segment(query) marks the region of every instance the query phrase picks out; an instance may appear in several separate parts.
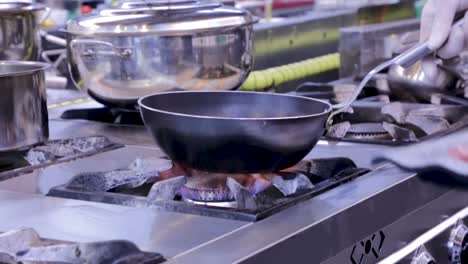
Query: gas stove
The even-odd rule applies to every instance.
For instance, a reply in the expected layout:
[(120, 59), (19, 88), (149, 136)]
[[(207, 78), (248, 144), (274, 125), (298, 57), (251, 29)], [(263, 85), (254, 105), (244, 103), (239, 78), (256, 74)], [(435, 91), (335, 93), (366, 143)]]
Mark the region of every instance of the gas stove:
[[(169, 160), (144, 129), (138, 111), (107, 108), (80, 95), (74, 100), (67, 91), (61, 91), (49, 108), (51, 141), (41, 146), (10, 154), (0, 170), (0, 215), (4, 216), (0, 222), (0, 231), (7, 240), (25, 241), (16, 234), (24, 234), (33, 239), (20, 249), (9, 250), (9, 257), (35, 256), (37, 261), (45, 260), (44, 256), (57, 249), (71, 257), (64, 262), (72, 262), (88, 249), (119, 249), (119, 258), (148, 257), (167, 263), (375, 263), (397, 254), (399, 263), (411, 263), (414, 256), (429, 256), (438, 261), (443, 261), (454, 254), (446, 246), (453, 229), (464, 230), (461, 222), (465, 216), (457, 213), (468, 205), (468, 193), (448, 185), (436, 184), (424, 179), (446, 176), (417, 174), (384, 162), (374, 163), (375, 157), (397, 145), (429, 140), (460, 130), (466, 131), (466, 94), (435, 95), (427, 100), (415, 101), (399, 98), (385, 89), (385, 83), (380, 79), (365, 89), (350, 110), (336, 117), (333, 126), (303, 161), (287, 170), (266, 174), (215, 174), (184, 167)], [(355, 86), (355, 80), (344, 79), (325, 84), (304, 83), (294, 92), (339, 103)], [(432, 241), (418, 239), (442, 223), (448, 228)], [(97, 147), (83, 148), (77, 142), (98, 142)], [(310, 57), (310, 47), (296, 51)], [(299, 60), (288, 51), (288, 59)], [(331, 32), (326, 26), (323, 37)], [(285, 30), (283, 34), (290, 35), (291, 30)], [(51, 96), (59, 91), (49, 90)], [(340, 18), (340, 25), (348, 20)], [(68, 97), (62, 103), (60, 96)], [(336, 47), (326, 47), (335, 52)]]
[[(42, 237), (81, 244), (113, 240), (126, 240), (132, 242), (143, 252), (155, 252), (163, 256), (167, 263), (186, 263), (201, 259), (205, 263), (235, 262), (250, 263), (276, 262), (315, 263), (326, 261), (330, 263), (353, 263), (349, 258), (358, 259), (364, 254), (362, 263), (374, 263), (401, 248), (401, 241), (410, 241), (438, 222), (444, 214), (451, 214), (468, 204), (468, 194), (453, 190), (450, 186), (434, 185), (413, 173), (404, 171), (385, 163), (373, 163), (373, 157), (392, 146), (322, 139), (308, 156), (300, 164), (287, 170), (266, 175), (215, 175), (186, 168), (172, 162), (157, 148), (143, 126), (77, 119), (62, 119), (62, 113), (75, 109), (96, 109), (100, 106), (92, 101), (76, 105), (51, 109), (51, 137), (67, 141), (71, 138), (87, 138), (93, 135), (104, 135), (112, 148), (61, 162), (49, 162), (47, 166), (30, 168), (0, 181), (0, 215), (10, 216), (0, 222), (0, 231), (4, 232), (25, 227), (34, 228)], [(368, 239), (375, 249), (377, 258), (372, 252), (365, 254)], [(451, 199), (450, 205), (441, 206), (440, 199)], [(278, 252), (291, 252), (286, 257)]]
[[(91, 139), (106, 143), (103, 148), (84, 154), (77, 151), (70, 156), (61, 154), (45, 163), (38, 167), (23, 165), (13, 174), (7, 167), (0, 182), (0, 215), (10, 215), (0, 223), (0, 231), (4, 232), (25, 227), (34, 228), (42, 236), (52, 240), (71, 241), (77, 245), (102, 241), (125, 240), (135, 244), (142, 252), (158, 253), (169, 263), (191, 263), (202, 259), (204, 263), (285, 263), (374, 263), (387, 257), (443, 220), (468, 205), (468, 194), (444, 185), (435, 185), (414, 173), (402, 170), (390, 164), (372, 162), (376, 156), (396, 144), (407, 144), (449, 134), (453, 130), (464, 129), (459, 105), (449, 104), (396, 102), (377, 91), (376, 87), (369, 87), (353, 107), (354, 113), (344, 113), (335, 120), (335, 129), (348, 121), (351, 126), (343, 137), (325, 135), (309, 155), (298, 165), (286, 170), (269, 174), (237, 175), (214, 174), (183, 167), (169, 160), (154, 143), (142, 125), (136, 119), (138, 112), (104, 108), (97, 103), (88, 101), (50, 109), (50, 122), (52, 143), (69, 144), (70, 139)], [(416, 128), (412, 140), (399, 140), (391, 138), (374, 125), (386, 123), (408, 129), (415, 129), (394, 119), (418, 121), (413, 113), (426, 113), (427, 106), (439, 109), (435, 113), (447, 119), (448, 126), (428, 133)], [(311, 90), (297, 90), (307, 96), (317, 96), (327, 100), (344, 96), (352, 85), (320, 85), (321, 94)], [(28, 153), (41, 153), (48, 149), (43, 146), (36, 150), (28, 150), (16, 155), (27, 161)], [(399, 116), (395, 109), (412, 113), (411, 118)], [(369, 139), (369, 131), (380, 136)], [(425, 245), (433, 256), (437, 252)], [(384, 105), (381, 112), (374, 110)], [(359, 138), (350, 138), (349, 132)], [(364, 127), (364, 132), (356, 129)]]

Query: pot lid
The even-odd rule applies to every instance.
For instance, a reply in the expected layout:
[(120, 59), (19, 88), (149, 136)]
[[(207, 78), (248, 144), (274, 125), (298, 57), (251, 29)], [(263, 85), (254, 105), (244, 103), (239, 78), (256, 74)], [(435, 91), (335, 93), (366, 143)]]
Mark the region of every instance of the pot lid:
[(5, 13), (13, 13), (24, 12), (41, 10), (45, 9), (45, 6), (40, 4), (35, 4), (29, 1), (11, 1), (5, 0), (7, 1), (0, 1), (0, 14)]
[(145, 1), (124, 3), (116, 9), (105, 9), (96, 14), (87, 15), (71, 20), (67, 23), (67, 31), (74, 34), (115, 34), (119, 35), (155, 33), (162, 35), (183, 35), (199, 33), (208, 31), (232, 28), (254, 23), (258, 19), (245, 10), (223, 5), (219, 3), (190, 0), (168, 0), (164, 1), (160, 0), (154, 1)]

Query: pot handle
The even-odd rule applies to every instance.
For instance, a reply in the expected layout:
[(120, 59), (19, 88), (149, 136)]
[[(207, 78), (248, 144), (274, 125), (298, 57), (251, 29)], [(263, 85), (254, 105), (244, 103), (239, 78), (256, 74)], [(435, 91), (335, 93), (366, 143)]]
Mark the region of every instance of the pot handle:
[(51, 13), (51, 8), (47, 7), (45, 7), (45, 11), (41, 18), (39, 20), (39, 25), (42, 25), (50, 15)]
[[(122, 58), (127, 58), (131, 56), (132, 55), (132, 51), (131, 50), (127, 48), (123, 50), (122, 51), (115, 47), (112, 43), (104, 41), (91, 39), (75, 39), (70, 42), (70, 47), (73, 51), (77, 45), (83, 45), (90, 44), (104, 46), (109, 47), (112, 52), (113, 53), (121, 57)], [(86, 55), (92, 55), (92, 51), (86, 51), (89, 53)]]
[(46, 32), (42, 30), (41, 29), (40, 33), (42, 37), (44, 37), (45, 40), (49, 42), (57, 45), (62, 47), (66, 47), (67, 46), (67, 42), (66, 39), (61, 38), (53, 35), (49, 34)]

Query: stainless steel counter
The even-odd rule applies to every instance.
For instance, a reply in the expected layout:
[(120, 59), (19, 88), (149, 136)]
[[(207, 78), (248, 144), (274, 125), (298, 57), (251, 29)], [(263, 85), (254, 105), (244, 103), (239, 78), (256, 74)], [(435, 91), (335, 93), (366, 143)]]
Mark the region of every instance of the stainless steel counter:
[(164, 257), (171, 257), (213, 240), (234, 231), (249, 225), (249, 223), (237, 221), (157, 211), (146, 208), (131, 208), (119, 206), (56, 198), (14, 192), (0, 191), (0, 215), (2, 219), (0, 223), (0, 230), (5, 231), (25, 227), (32, 227), (44, 238), (82, 242), (118, 239), (130, 240), (136, 244), (143, 250), (155, 252), (164, 252)]

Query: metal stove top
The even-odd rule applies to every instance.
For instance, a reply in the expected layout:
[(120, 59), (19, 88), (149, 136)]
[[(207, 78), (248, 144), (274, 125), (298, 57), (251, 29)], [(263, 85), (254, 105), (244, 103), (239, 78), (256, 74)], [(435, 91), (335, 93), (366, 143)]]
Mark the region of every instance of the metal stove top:
[[(305, 159), (318, 159), (342, 157), (349, 158), (359, 167), (370, 169), (370, 172), (296, 204), (256, 222), (243, 221), (171, 211), (156, 207), (125, 206), (110, 204), (103, 200), (93, 202), (44, 196), (58, 186), (63, 186), (77, 175), (89, 172), (118, 170), (124, 168), (138, 158), (161, 158), (165, 155), (155, 146), (143, 127), (131, 125), (121, 126), (114, 124), (81, 120), (66, 120), (59, 118), (66, 109), (97, 108), (97, 103), (84, 101), (78, 104), (50, 108), (51, 139), (62, 139), (103, 135), (119, 147), (60, 163), (54, 163), (22, 173), (14, 177), (3, 177), (0, 182), (0, 215), (8, 215), (0, 224), (0, 232), (25, 227), (34, 228), (41, 237), (74, 242), (88, 242), (117, 239), (124, 239), (135, 243), (141, 250), (161, 254), (168, 263), (191, 263), (195, 260), (205, 263), (283, 263), (287, 261), (297, 263), (317, 263), (327, 260), (331, 263), (352, 263), (349, 257), (358, 252), (365, 252), (362, 241), (378, 236), (382, 230), (386, 238), (376, 257), (372, 255), (366, 256), (361, 263), (373, 263), (401, 247), (401, 239), (408, 241), (415, 238), (430, 226), (435, 220), (462, 208), (468, 203), (468, 194), (455, 191), (449, 186), (435, 185), (422, 179), (413, 173), (403, 171), (390, 164), (373, 164), (372, 159), (390, 146), (322, 140)], [(424, 213), (424, 217), (415, 217), (421, 223), (408, 225), (405, 220), (408, 215), (417, 215), (422, 208), (433, 208), (441, 198), (452, 200), (451, 205)], [(404, 237), (399, 232), (403, 225), (406, 229)]]

